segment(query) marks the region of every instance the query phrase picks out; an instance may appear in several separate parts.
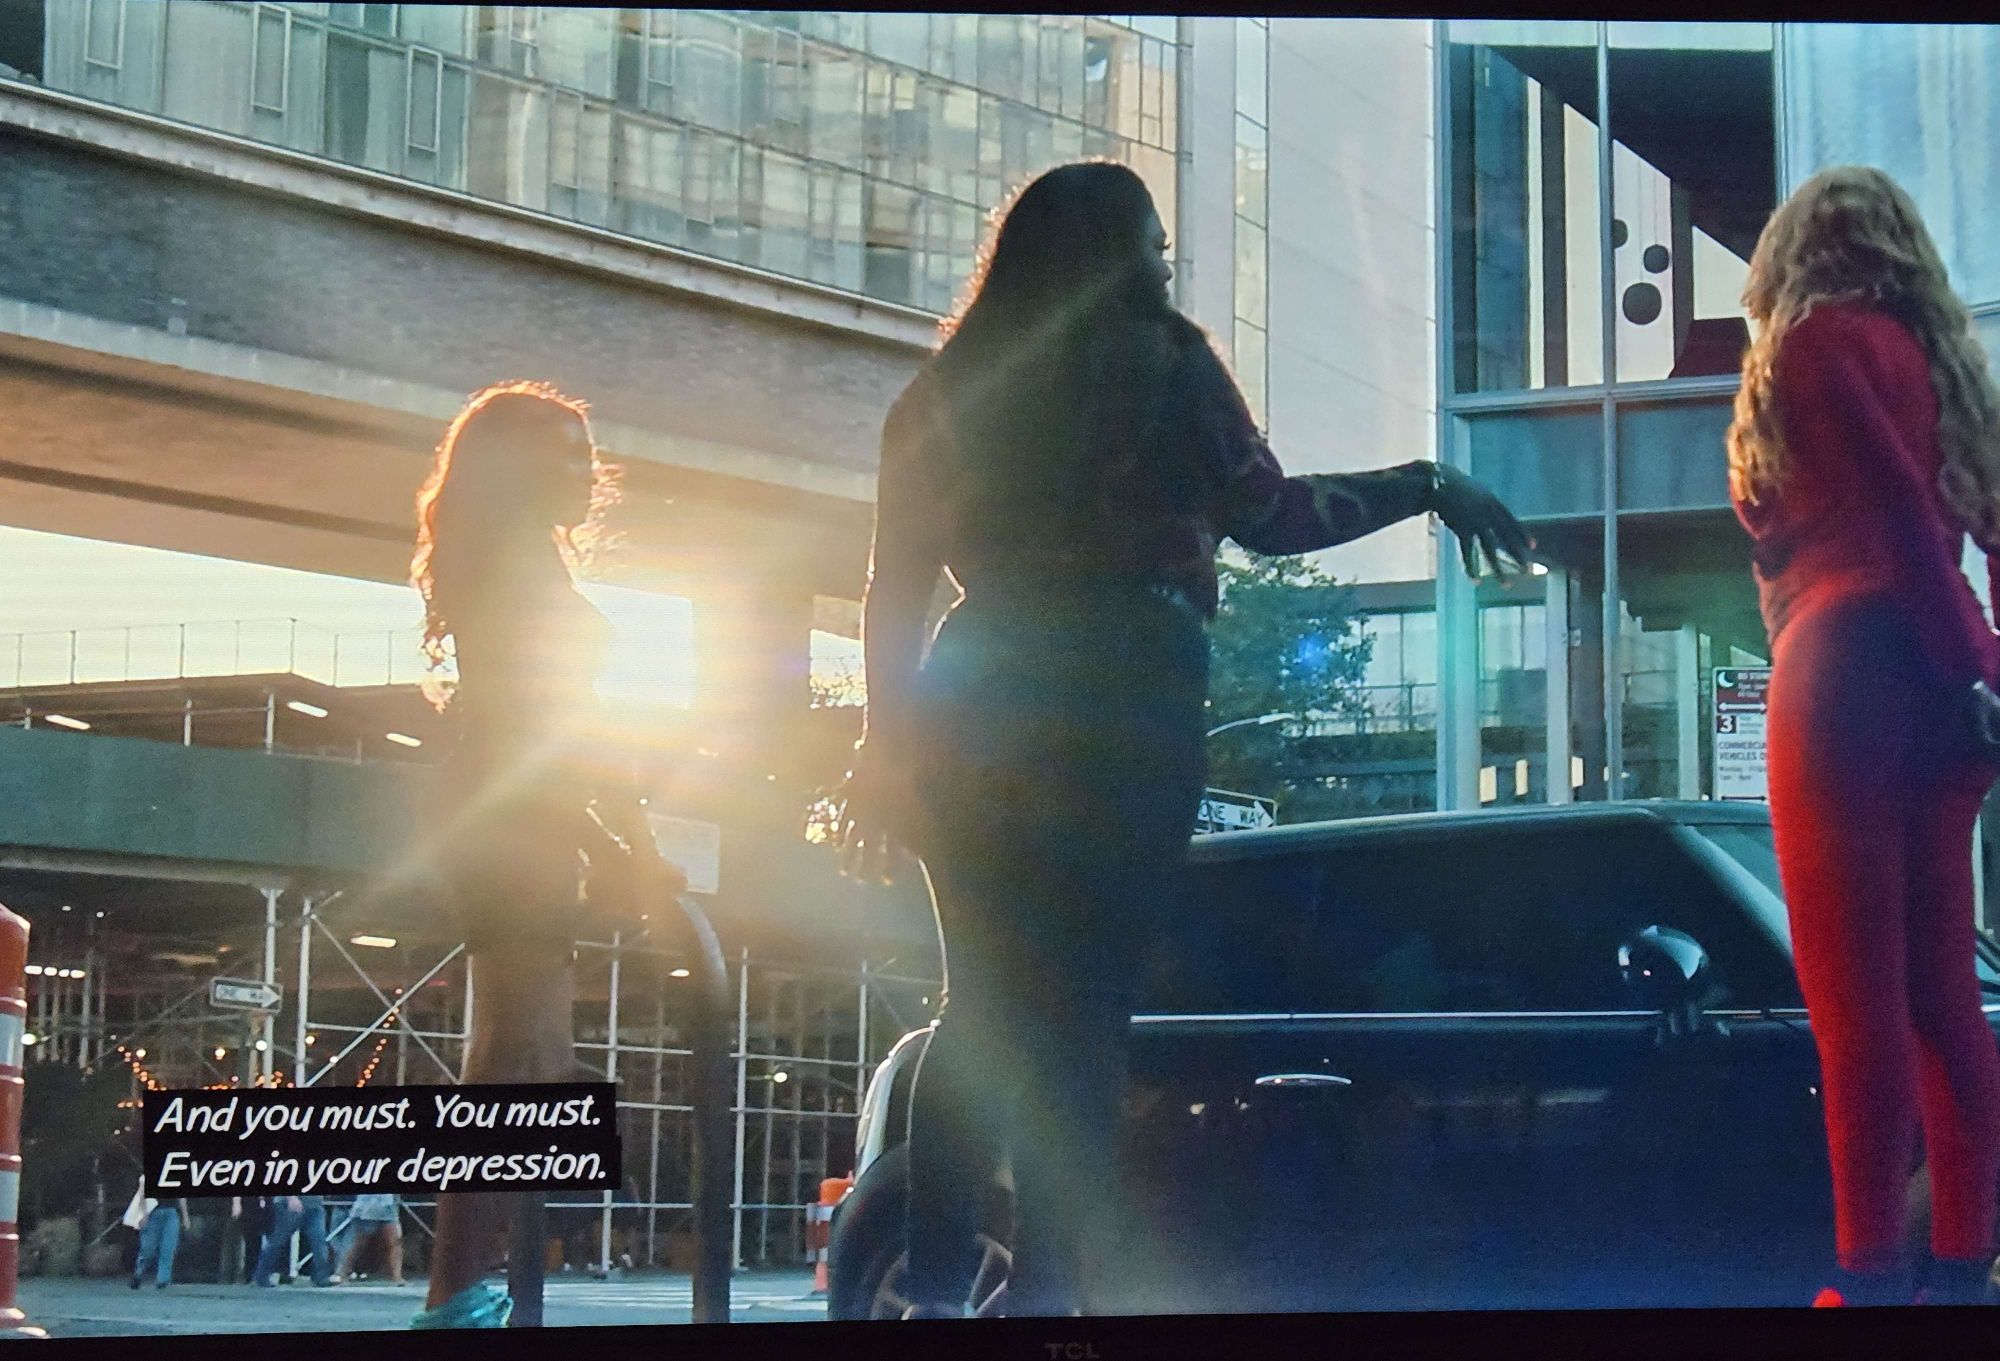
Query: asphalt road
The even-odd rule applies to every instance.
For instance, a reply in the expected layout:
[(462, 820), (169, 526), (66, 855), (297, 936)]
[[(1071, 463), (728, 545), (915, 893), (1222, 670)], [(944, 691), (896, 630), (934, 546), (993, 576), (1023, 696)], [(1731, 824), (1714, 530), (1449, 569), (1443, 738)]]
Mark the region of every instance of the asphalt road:
[[(149, 1284), (134, 1292), (124, 1278), (35, 1278), (19, 1282), (19, 1304), (30, 1320), (56, 1338), (231, 1333), (403, 1330), (422, 1303), (424, 1288), (420, 1279), (400, 1288), (370, 1280), (325, 1288), (297, 1285), (259, 1289), (245, 1285), (177, 1284), (163, 1291)], [(603, 1281), (573, 1276), (552, 1277), (546, 1288), (545, 1322), (553, 1327), (690, 1323), (693, 1285), (686, 1274), (648, 1273)], [(825, 1299), (812, 1297), (810, 1272), (742, 1273), (732, 1283), (732, 1314), (736, 1322), (799, 1322), (825, 1318)]]

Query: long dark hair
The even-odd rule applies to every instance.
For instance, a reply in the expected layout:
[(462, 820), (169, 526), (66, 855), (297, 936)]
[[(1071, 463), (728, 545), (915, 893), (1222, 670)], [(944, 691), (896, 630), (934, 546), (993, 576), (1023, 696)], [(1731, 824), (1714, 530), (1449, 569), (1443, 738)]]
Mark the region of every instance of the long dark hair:
[(1172, 306), (1147, 229), (1156, 209), (1142, 179), (1123, 164), (1095, 161), (1061, 166), (1038, 177), (992, 216), (994, 224), (956, 313), (940, 326), (943, 343), (933, 362), (955, 438), (952, 471), (982, 535), (1000, 539), (1090, 515), (1109, 499), (1144, 507), (1187, 483), (1158, 462), (1163, 453), (1154, 437), (1173, 367), (1186, 344), (1206, 341)]
[[(602, 512), (615, 496), (615, 485), (592, 440), (585, 403), (543, 382), (512, 381), (492, 385), (473, 395), (450, 423), (435, 452), (432, 470), (417, 498), (417, 536), (410, 576), (425, 602), (423, 649), (432, 669), (424, 687), (436, 708), (445, 709), (452, 691), (439, 675), (449, 656), (445, 640), (454, 635), (454, 621), (484, 604), (478, 597), (502, 579), (516, 583), (539, 576), (566, 588), (591, 547)], [(558, 503), (564, 445), (580, 440), (590, 452), (592, 488), (589, 511), (580, 523), (569, 524)]]

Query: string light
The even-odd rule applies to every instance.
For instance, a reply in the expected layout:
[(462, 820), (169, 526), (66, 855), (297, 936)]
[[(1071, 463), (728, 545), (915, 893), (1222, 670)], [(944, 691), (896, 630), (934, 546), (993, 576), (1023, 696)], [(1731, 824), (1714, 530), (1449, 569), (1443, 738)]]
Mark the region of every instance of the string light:
[(147, 1090), (158, 1091), (166, 1090), (165, 1086), (140, 1062), (139, 1055), (145, 1054), (143, 1049), (136, 1055), (121, 1043), (115, 1046), (116, 1051), (127, 1063), (133, 1073)]
[[(357, 1088), (366, 1086), (379, 1065), (390, 1036), (385, 1034), (379, 1038), (375, 1048), (356, 1083)], [(394, 1012), (390, 1017), (394, 1020)]]

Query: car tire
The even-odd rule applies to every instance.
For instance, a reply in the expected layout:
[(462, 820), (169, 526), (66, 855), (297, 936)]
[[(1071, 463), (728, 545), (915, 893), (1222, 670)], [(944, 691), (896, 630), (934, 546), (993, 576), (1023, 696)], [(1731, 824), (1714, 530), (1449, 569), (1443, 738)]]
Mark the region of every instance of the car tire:
[[(828, 1318), (837, 1321), (898, 1320), (908, 1302), (899, 1285), (907, 1267), (908, 1146), (885, 1151), (872, 1163), (838, 1207), (830, 1230)], [(975, 1315), (997, 1314), (1003, 1302), (1006, 1271), (1010, 1261), (1008, 1228), (1001, 1224), (1009, 1205), (1005, 1188), (995, 1187), (984, 1216), (985, 1224), (980, 1233), (981, 1265), (968, 1294), (967, 1309)]]

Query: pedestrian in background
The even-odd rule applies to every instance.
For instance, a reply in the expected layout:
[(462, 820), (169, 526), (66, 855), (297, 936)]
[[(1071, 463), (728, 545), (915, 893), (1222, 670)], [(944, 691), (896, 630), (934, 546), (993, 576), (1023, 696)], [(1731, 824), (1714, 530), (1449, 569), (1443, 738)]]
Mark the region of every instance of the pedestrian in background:
[[(1813, 176), (1773, 215), (1754, 252), (1743, 305), (1761, 330), (1746, 357), (1729, 444), (1733, 499), (1755, 543), (1753, 559), (1773, 655), (1768, 742), (1771, 810), (1799, 977), (1819, 1054), (1836, 1215), (1838, 1273), (1816, 1304), (1970, 1303), (1982, 1297), (1993, 1247), (2000, 1168), (2000, 1056), (1984, 1019), (1975, 969), (1971, 841), (1978, 809), (2000, 770), (1980, 732), (1981, 683), (2000, 684), (2000, 645), (1961, 567), (1968, 534), (1990, 559), (2000, 547), (2000, 397), (1937, 250), (1909, 197), (1879, 170), (1843, 167)], [(1903, 1260), (1906, 1192), (1919, 1113), (1933, 1188), (1932, 1258), (1919, 1294)]]
[(271, 1220), (271, 1198), (263, 1196), (232, 1197), (230, 1225), (233, 1231), (226, 1240), (231, 1247), (225, 1254), (222, 1278), (226, 1283), (254, 1283), (256, 1266), (263, 1253), (263, 1245)]
[[(1222, 537), (1269, 555), (1314, 552), (1433, 511), (1461, 536), (1469, 571), (1482, 547), (1497, 567), (1532, 550), (1526, 534), (1494, 496), (1468, 477), (1423, 460), (1362, 474), (1285, 476), (1210, 339), (1170, 303), (1166, 232), (1143, 181), (1123, 165), (1060, 166), (1035, 180), (1004, 213), (942, 346), (893, 405), (885, 424), (864, 627), (868, 709), (841, 820), (852, 871), (879, 878), (906, 845), (923, 857), (945, 955), (947, 994), (911, 1097), (909, 1229), (909, 1316), (960, 1316), (978, 1260), (978, 1203), (1003, 1150), (1012, 1154), (1016, 1218), (1007, 1314), (1097, 1313), (1110, 1303), (1093, 1267), (1123, 1235), (1116, 1147), (1133, 992), (1149, 924), (1177, 883), (1205, 783), (1206, 622), (1217, 608), (1216, 551)], [(927, 615), (943, 571), (961, 594), (924, 653)]]
[(268, 1288), (280, 1274), (289, 1274), (289, 1256), (294, 1235), (301, 1235), (308, 1258), (310, 1277), (315, 1286), (325, 1287), (333, 1285), (331, 1253), (327, 1240), (324, 1197), (309, 1195), (275, 1198), (273, 1224), (266, 1237), (254, 1274), (254, 1285)]
[(156, 1288), (165, 1289), (172, 1283), (174, 1262), (181, 1236), (191, 1223), (189, 1208), (184, 1198), (162, 1201), (147, 1195), (147, 1188), (142, 1177), (122, 1221), (138, 1233), (137, 1255), (129, 1284), (136, 1291), (149, 1271), (155, 1274)]
[(403, 1285), (403, 1241), (400, 1220), (400, 1197), (393, 1193), (361, 1195), (357, 1198), (351, 1212), (349, 1230), (350, 1238), (335, 1276), (336, 1282), (353, 1278), (355, 1265), (363, 1251), (371, 1244), (380, 1244), (389, 1278), (394, 1285)]

